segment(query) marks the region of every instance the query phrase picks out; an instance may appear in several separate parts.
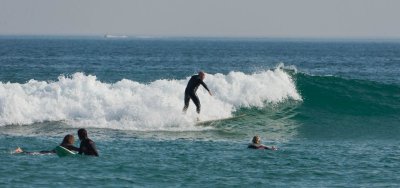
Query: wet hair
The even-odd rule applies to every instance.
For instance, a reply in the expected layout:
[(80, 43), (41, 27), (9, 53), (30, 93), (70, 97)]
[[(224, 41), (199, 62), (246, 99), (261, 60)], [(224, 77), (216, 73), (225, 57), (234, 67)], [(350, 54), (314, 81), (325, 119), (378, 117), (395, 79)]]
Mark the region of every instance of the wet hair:
[(69, 134), (65, 136), (61, 144), (62, 145), (70, 145), (74, 144), (74, 136), (70, 134)]
[(260, 142), (260, 137), (257, 135), (253, 137), (252, 142), (254, 144), (259, 144)]
[(79, 139), (87, 138), (87, 131), (84, 129), (82, 128), (78, 130), (78, 133)]

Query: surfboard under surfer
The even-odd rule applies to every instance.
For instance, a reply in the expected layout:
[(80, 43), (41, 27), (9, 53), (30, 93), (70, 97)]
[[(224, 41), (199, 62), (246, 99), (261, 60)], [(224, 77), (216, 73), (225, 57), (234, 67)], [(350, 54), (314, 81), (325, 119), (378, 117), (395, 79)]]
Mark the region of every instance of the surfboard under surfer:
[[(59, 145), (69, 150), (74, 151), (79, 151), (79, 148), (75, 147), (74, 144), (74, 136), (70, 134), (69, 134), (65, 136), (61, 144)], [(57, 152), (53, 149), (54, 150), (46, 150), (35, 152), (24, 151), (19, 147), (16, 149), (15, 149), (14, 153), (23, 153), (32, 155), (39, 154), (52, 154)]]
[[(73, 145), (74, 143), (74, 136), (70, 134), (66, 135), (60, 145), (61, 146), (71, 151), (76, 151), (80, 154), (95, 156), (99, 156), (98, 152), (95, 145), (95, 142), (88, 138), (88, 135), (86, 129), (79, 129), (78, 131), (78, 135), (80, 142), (80, 147), (78, 148)], [(51, 154), (56, 153), (55, 149), (47, 151), (30, 152), (24, 151), (19, 147), (13, 152), (16, 153), (22, 153), (34, 155), (37, 154)]]
[(200, 84), (207, 90), (211, 97), (212, 95), (212, 94), (207, 86), (203, 81), (205, 78), (205, 73), (202, 71), (201, 71), (197, 74), (199, 75), (193, 75), (190, 79), (185, 90), (184, 104), (183, 111), (185, 114), (189, 105), (190, 99), (191, 99), (196, 106), (196, 110), (198, 114), (200, 114), (201, 108), (200, 100), (199, 99), (196, 93), (197, 90)]

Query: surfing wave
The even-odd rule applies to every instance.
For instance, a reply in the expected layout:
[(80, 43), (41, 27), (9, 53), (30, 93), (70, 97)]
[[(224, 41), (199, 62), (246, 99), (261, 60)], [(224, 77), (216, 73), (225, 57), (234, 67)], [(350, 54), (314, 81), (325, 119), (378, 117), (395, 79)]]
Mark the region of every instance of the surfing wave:
[(363, 80), (347, 79), (331, 76), (313, 76), (302, 73), (298, 73), (295, 77), (296, 81), (296, 86), (303, 97), (304, 101), (302, 106), (308, 108), (316, 110), (323, 110), (335, 114), (358, 115), (358, 116), (383, 115), (397, 114), (400, 109), (400, 88), (399, 86)]
[[(0, 83), (0, 126), (15, 124), (31, 124), (36, 122), (53, 121), (64, 121), (73, 126), (137, 130), (170, 130), (177, 131), (200, 129), (194, 126), (194, 121), (197, 116), (193, 103), (190, 104), (189, 109), (186, 115), (182, 114), (184, 90), (190, 77), (180, 80), (157, 80), (150, 83), (141, 83), (131, 80), (124, 79), (115, 83), (105, 83), (100, 81), (93, 75), (86, 75), (82, 73), (76, 73), (71, 76), (61, 76), (54, 82), (31, 80), (26, 83)], [(290, 75), (280, 68), (249, 74), (238, 72), (231, 72), (227, 75), (221, 74), (207, 75), (205, 82), (207, 83), (214, 96), (210, 97), (206, 91), (200, 87), (197, 93), (202, 103), (202, 112), (200, 118), (204, 120), (229, 117), (238, 109), (244, 107), (262, 107), (267, 103), (278, 103), (288, 99), (302, 100)]]
[(400, 128), (398, 125), (400, 114), (400, 86), (363, 80), (346, 79), (332, 76), (313, 76), (302, 73), (297, 73), (294, 77), (298, 91), (303, 96), (303, 102), (299, 105), (295, 107), (295, 116), (290, 118), (302, 125), (297, 127), (298, 135), (309, 138), (321, 138), (325, 139), (330, 138), (367, 138), (371, 139), (378, 138), (397, 138), (400, 133)]

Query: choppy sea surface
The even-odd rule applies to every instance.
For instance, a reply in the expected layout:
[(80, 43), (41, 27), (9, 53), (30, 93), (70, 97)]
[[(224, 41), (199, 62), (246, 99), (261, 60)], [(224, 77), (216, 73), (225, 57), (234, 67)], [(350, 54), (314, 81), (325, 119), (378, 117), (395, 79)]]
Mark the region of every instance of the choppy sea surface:
[[(57, 186), (80, 187), (94, 186), (115, 187), (241, 187), (249, 186), (274, 187), (398, 187), (400, 183), (398, 173), (400, 159), (400, 40), (348, 40), (191, 38), (131, 38), (117, 39), (89, 37), (52, 37), (0, 36), (0, 144), (0, 187), (53, 187)], [(55, 155), (38, 155), (16, 154), (12, 151), (18, 146), (27, 151), (49, 150), (58, 145), (66, 134), (73, 134), (76, 140), (75, 145), (79, 146), (76, 132), (80, 128), (86, 128), (91, 139), (95, 142), (100, 153), (99, 158), (85, 156), (61, 158)], [(203, 106), (200, 116), (196, 114), (194, 104), (190, 104), (188, 112), (182, 115), (184, 91), (189, 78), (200, 70), (207, 72), (205, 82), (212, 92), (212, 97), (201, 86), (197, 93)], [(253, 135), (259, 135), (265, 145), (278, 146), (278, 151), (246, 149)], [(198, 117), (203, 121), (243, 115), (243, 117), (200, 126), (195, 124)]]

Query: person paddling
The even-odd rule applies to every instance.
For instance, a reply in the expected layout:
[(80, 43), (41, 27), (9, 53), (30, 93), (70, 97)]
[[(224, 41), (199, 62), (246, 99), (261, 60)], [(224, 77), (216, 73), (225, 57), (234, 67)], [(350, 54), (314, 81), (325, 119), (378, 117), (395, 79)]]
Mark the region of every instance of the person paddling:
[[(74, 144), (74, 136), (70, 134), (69, 134), (65, 136), (61, 144), (59, 145), (71, 151), (79, 151), (79, 148), (75, 147)], [(24, 151), (19, 147), (16, 149), (15, 149), (14, 153), (23, 153), (32, 155), (39, 154), (51, 154), (56, 153), (55, 149), (47, 151), (47, 150), (35, 152)]]
[(261, 144), (261, 140), (259, 136), (257, 135), (253, 137), (252, 141), (253, 142), (249, 144), (248, 147), (248, 148), (255, 149), (264, 149), (273, 150), (277, 150), (277, 148), (273, 146), (266, 146)]

